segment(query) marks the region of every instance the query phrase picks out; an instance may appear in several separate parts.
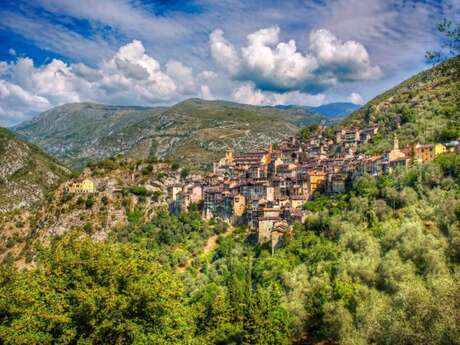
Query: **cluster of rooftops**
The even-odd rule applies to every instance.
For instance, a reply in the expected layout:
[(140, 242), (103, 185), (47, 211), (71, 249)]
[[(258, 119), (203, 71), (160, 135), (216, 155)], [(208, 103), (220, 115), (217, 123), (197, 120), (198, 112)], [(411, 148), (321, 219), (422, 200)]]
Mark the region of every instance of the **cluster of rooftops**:
[[(258, 230), (260, 242), (272, 240), (272, 247), (276, 247), (279, 233), (288, 233), (292, 223), (297, 220), (302, 221), (309, 213), (303, 206), (315, 193), (341, 193), (345, 191), (347, 183), (357, 177), (366, 174), (375, 175), (388, 174), (398, 167), (407, 167), (412, 161), (422, 162), (434, 159), (438, 155), (449, 150), (459, 150), (458, 142), (454, 142), (450, 147), (440, 144), (412, 145), (400, 150), (398, 137), (394, 136), (392, 149), (382, 155), (370, 156), (356, 153), (358, 146), (373, 140), (379, 131), (379, 127), (371, 127), (363, 129), (351, 128), (338, 130), (333, 137), (326, 135), (326, 127), (320, 127), (315, 134), (304, 140), (292, 137), (285, 140), (275, 147), (271, 144), (264, 150), (239, 154), (234, 154), (232, 149), (228, 148), (223, 158), (214, 163), (212, 173), (189, 180), (185, 183), (176, 185), (171, 188), (171, 211), (182, 211), (192, 203), (202, 203), (203, 218), (220, 217), (235, 225), (245, 224)], [(273, 244), (273, 236), (277, 240)]]
[[(224, 156), (213, 164), (213, 171), (205, 175), (191, 175), (184, 179), (174, 178), (163, 184), (169, 190), (168, 197), (163, 199), (168, 203), (171, 212), (182, 212), (187, 210), (191, 204), (199, 204), (204, 219), (218, 217), (234, 225), (246, 225), (257, 230), (259, 243), (271, 242), (272, 248), (276, 248), (285, 235), (290, 233), (292, 224), (296, 221), (303, 222), (310, 212), (304, 208), (306, 202), (319, 193), (335, 194), (345, 192), (348, 184), (358, 177), (367, 174), (376, 176), (390, 173), (398, 167), (405, 167), (412, 163), (430, 161), (446, 151), (460, 152), (460, 142), (409, 145), (401, 149), (399, 145), (399, 138), (394, 135), (392, 149), (380, 155), (369, 156), (358, 152), (359, 146), (372, 141), (379, 132), (379, 127), (338, 129), (332, 136), (325, 127), (319, 127), (317, 131), (306, 139), (290, 137), (275, 146), (271, 144), (264, 150), (237, 154), (229, 147)], [(86, 178), (83, 182), (67, 183), (64, 190), (75, 193), (96, 193), (96, 186), (92, 180)]]

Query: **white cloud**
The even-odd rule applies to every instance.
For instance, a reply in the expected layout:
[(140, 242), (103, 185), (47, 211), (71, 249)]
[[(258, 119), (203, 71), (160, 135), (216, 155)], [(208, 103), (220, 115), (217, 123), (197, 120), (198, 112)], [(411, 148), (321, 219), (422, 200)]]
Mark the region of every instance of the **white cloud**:
[(17, 53), (16, 53), (15, 49), (11, 48), (10, 49), (9, 47), (8, 52), (11, 56), (16, 56)]
[(2, 19), (0, 22), (0, 28), (12, 31), (23, 36), (32, 41), (42, 49), (81, 60), (86, 61), (98, 62), (113, 54), (113, 50), (103, 36), (97, 34), (89, 38), (69, 29), (62, 25), (53, 24), (39, 17), (30, 16), (24, 16), (8, 11), (2, 11), (0, 7), (0, 16)]
[(209, 86), (207, 85), (202, 85), (200, 89), (200, 97), (207, 100), (211, 100), (215, 99), (215, 98)]
[(229, 73), (235, 80), (251, 81), (261, 90), (278, 92), (299, 91), (307, 91), (311, 93), (318, 93), (335, 85), (339, 82), (374, 79), (380, 76), (381, 72), (379, 66), (372, 66), (367, 52), (363, 45), (355, 41), (342, 42), (330, 32), (324, 29), (311, 32), (309, 40), (309, 50), (305, 53), (298, 51), (295, 40), (280, 42), (279, 36), (280, 28), (275, 26), (256, 31), (247, 36), (248, 45), (243, 47), (239, 51), (229, 42), (224, 38), (222, 30), (216, 30), (210, 34), (210, 42), (211, 54), (218, 65)]
[[(50, 107), (70, 102), (95, 101), (113, 104), (125, 104), (148, 105), (170, 103), (184, 98), (188, 95), (201, 93), (205, 98), (213, 98), (208, 85), (198, 85), (191, 68), (177, 61), (171, 61), (167, 63), (164, 70), (156, 59), (146, 53), (143, 44), (135, 40), (121, 47), (113, 57), (102, 62), (98, 68), (93, 68), (81, 63), (75, 64), (68, 64), (56, 58), (47, 64), (36, 68), (32, 59), (28, 58), (20, 58), (13, 63), (0, 62), (0, 99), (1, 109), (0, 118), (3, 124), (14, 124)], [(209, 71), (200, 73), (201, 78), (213, 79), (215, 75)]]
[(232, 96), (234, 100), (240, 103), (255, 105), (266, 105), (271, 104), (270, 99), (261, 91), (254, 88), (254, 86), (248, 83), (242, 85), (233, 91)]
[(32, 94), (21, 87), (4, 80), (0, 80), (0, 118), (6, 121), (13, 121), (24, 120), (33, 113), (43, 111), (49, 108), (50, 104), (46, 98)]
[(108, 25), (127, 34), (132, 34), (146, 39), (151, 38), (166, 38), (168, 39), (185, 33), (186, 29), (183, 24), (166, 16), (154, 15), (148, 8), (144, 8), (141, 3), (134, 3), (130, 1), (120, 0), (105, 0), (101, 1), (85, 0), (73, 1), (51, 0), (36, 0), (47, 10), (61, 15), (63, 14)]
[(236, 50), (234, 46), (223, 37), (223, 30), (214, 30), (210, 36), (210, 47), (212, 56), (219, 66), (227, 71), (232, 74), (236, 74), (240, 68), (240, 59)]
[(254, 105), (294, 105), (317, 106), (322, 105), (326, 97), (324, 94), (320, 94), (312, 95), (300, 92), (301, 91), (294, 91), (282, 93), (266, 92), (256, 89), (252, 83), (244, 83), (232, 91), (232, 98), (237, 102)]
[(353, 103), (360, 105), (364, 104), (365, 102), (361, 95), (358, 93), (354, 92), (349, 95), (348, 100)]
[(102, 79), (95, 85), (106, 91), (102, 99), (109, 101), (120, 100), (124, 103), (130, 101), (139, 104), (147, 104), (157, 102), (161, 100), (169, 100), (176, 92), (178, 88), (173, 79), (166, 73), (161, 70), (159, 62), (155, 59), (145, 53), (145, 49), (140, 41), (134, 40), (134, 41), (120, 48), (114, 57), (102, 64), (101, 73)]
[(166, 72), (175, 82), (178, 88), (178, 91), (182, 94), (192, 94), (196, 92), (196, 86), (193, 74), (192, 68), (188, 67), (177, 61), (171, 61), (166, 64)]

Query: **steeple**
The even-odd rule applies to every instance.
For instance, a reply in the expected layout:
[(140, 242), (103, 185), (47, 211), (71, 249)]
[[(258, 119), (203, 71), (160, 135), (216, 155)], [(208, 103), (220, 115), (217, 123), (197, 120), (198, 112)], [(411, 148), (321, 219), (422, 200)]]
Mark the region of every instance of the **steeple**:
[(228, 146), (226, 151), (225, 158), (225, 159), (227, 163), (232, 163), (234, 159), (233, 152), (232, 148), (229, 146)]
[(397, 135), (395, 134), (394, 133), (393, 144), (393, 150), (399, 150), (399, 139)]

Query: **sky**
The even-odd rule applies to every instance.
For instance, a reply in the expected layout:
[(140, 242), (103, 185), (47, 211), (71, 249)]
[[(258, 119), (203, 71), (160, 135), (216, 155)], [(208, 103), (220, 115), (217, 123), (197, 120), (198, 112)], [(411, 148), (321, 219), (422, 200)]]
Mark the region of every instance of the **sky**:
[(152, 106), (173, 104), (188, 98), (221, 99), (256, 105), (291, 104), (313, 106), (340, 101), (362, 104), (419, 71), (430, 67), (424, 59), (425, 51), (438, 48), (440, 38), (436, 28), (444, 17), (456, 21), (460, 19), (460, 0), (302, 0), (240, 0), (151, 1), (140, 0), (0, 0), (0, 126), (11, 126), (30, 119), (41, 112), (64, 103), (89, 101), (108, 104)]

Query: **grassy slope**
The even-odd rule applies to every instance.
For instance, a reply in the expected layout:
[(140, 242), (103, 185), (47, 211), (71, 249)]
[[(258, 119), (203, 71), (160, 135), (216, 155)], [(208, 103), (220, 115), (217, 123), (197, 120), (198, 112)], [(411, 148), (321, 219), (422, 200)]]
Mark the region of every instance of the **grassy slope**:
[[(456, 57), (430, 69), (420, 73), (375, 98), (358, 110), (354, 112), (342, 122), (341, 126), (356, 126), (360, 127), (378, 123), (384, 130), (376, 139), (374, 143), (366, 146), (365, 150), (369, 152), (381, 152), (390, 148), (392, 137), (389, 132), (395, 131), (400, 137), (402, 146), (411, 143), (420, 142), (424, 143), (437, 141), (441, 140), (443, 129), (460, 129), (460, 57)], [(396, 130), (395, 119), (399, 115), (401, 119), (401, 127)]]

